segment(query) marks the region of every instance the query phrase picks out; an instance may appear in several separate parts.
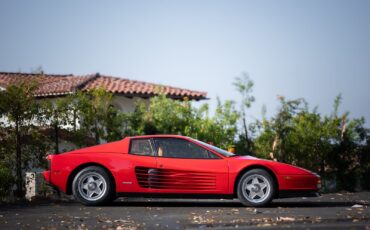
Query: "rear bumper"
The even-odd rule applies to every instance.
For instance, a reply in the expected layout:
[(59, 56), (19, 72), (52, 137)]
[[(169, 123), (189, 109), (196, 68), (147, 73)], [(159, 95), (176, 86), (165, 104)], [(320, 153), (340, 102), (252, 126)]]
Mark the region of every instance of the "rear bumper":
[(278, 198), (285, 198), (302, 197), (316, 197), (320, 196), (320, 192), (319, 194), (318, 190), (280, 190), (278, 196)]

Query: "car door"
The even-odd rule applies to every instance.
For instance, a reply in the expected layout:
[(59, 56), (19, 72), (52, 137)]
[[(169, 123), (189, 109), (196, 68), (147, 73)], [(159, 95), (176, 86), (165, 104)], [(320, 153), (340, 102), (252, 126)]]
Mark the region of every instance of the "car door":
[(152, 192), (163, 193), (212, 194), (227, 194), (228, 190), (228, 164), (226, 160), (197, 144), (187, 139), (177, 138), (154, 138), (154, 142), (157, 150), (157, 160), (158, 168), (150, 177)]
[(148, 181), (148, 178), (145, 179), (145, 175), (144, 171), (148, 171), (148, 169), (155, 169), (157, 166), (155, 149), (151, 138), (133, 138), (130, 142), (129, 149), (129, 153), (126, 157), (128, 166), (122, 167), (126, 169), (126, 171), (120, 173), (125, 176), (123, 176), (122, 187), (123, 185), (122, 192), (138, 192), (147, 193), (151, 191)]

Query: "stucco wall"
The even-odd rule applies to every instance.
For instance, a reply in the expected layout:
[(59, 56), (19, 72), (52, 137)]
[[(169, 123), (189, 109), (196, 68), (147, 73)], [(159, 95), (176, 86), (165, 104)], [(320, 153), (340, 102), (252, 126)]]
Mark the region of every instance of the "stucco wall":
[(133, 112), (135, 108), (136, 104), (139, 100), (143, 101), (147, 104), (149, 104), (149, 99), (144, 99), (137, 97), (130, 98), (123, 96), (119, 95), (115, 95), (113, 99), (113, 105), (123, 112)]

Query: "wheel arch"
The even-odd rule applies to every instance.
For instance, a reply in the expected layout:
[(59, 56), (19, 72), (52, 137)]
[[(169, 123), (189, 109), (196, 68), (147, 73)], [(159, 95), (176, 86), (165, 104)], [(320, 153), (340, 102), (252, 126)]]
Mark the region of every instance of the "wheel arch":
[(76, 176), (78, 172), (87, 167), (91, 166), (95, 166), (103, 168), (108, 174), (112, 182), (114, 187), (114, 191), (116, 191), (116, 184), (115, 179), (113, 175), (109, 169), (108, 171), (108, 168), (101, 164), (94, 162), (87, 162), (89, 163), (84, 163), (78, 166), (72, 171), (68, 177), (66, 189), (66, 193), (67, 195), (71, 195), (72, 193), (72, 185), (74, 177)]
[(237, 193), (238, 185), (239, 181), (244, 174), (249, 171), (255, 169), (262, 169), (268, 172), (272, 177), (275, 183), (276, 189), (274, 196), (275, 198), (278, 196), (279, 192), (279, 182), (277, 177), (273, 170), (267, 167), (267, 166), (256, 164), (251, 165), (247, 166), (240, 171), (237, 176), (235, 180), (233, 191), (234, 195), (234, 197), (237, 197)]

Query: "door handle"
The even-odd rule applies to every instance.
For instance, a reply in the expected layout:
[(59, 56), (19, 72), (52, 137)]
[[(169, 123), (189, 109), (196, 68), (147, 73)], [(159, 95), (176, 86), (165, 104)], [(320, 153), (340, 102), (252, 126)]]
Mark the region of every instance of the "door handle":
[(161, 164), (160, 163), (159, 168), (163, 168), (163, 164)]

